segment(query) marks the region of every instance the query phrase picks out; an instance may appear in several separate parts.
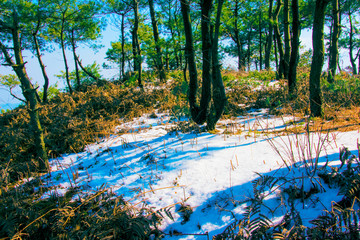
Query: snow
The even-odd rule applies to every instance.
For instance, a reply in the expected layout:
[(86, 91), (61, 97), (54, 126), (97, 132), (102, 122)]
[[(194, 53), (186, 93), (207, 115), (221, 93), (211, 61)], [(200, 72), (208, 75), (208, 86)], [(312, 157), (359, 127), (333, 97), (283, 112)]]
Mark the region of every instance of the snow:
[[(290, 127), (288, 123), (298, 119), (291, 116), (279, 118), (268, 115), (266, 110), (251, 110), (247, 116), (219, 121), (217, 134), (195, 131), (186, 134), (176, 130), (176, 121), (168, 115), (160, 114), (151, 117), (147, 115), (122, 124), (117, 129), (118, 133), (95, 144), (89, 145), (83, 153), (69, 154), (51, 160), (51, 183), (60, 186), (51, 192), (45, 193), (44, 198), (54, 193), (63, 194), (68, 187), (77, 186), (90, 190), (97, 190), (104, 184), (118, 195), (122, 195), (134, 205), (146, 204), (157, 209), (173, 206), (172, 211), (175, 221), (166, 218), (161, 228), (165, 233), (176, 232), (191, 234), (207, 234), (211, 237), (222, 232), (228, 225), (241, 217), (245, 210), (249, 197), (253, 196), (253, 187), (251, 181), (259, 179), (259, 175), (297, 177), (298, 181), (304, 181), (304, 188), (309, 190), (312, 185), (303, 179), (304, 169), (300, 164), (292, 165), (291, 159), (296, 162), (311, 155), (308, 151), (306, 155), (300, 146), (312, 150), (311, 157), (319, 156), (319, 165), (323, 165), (328, 160), (334, 165), (338, 165), (339, 149), (343, 145), (355, 154), (357, 150), (357, 143), (360, 136), (359, 131), (333, 133), (328, 135), (316, 133), (307, 138), (305, 134), (285, 134), (281, 136), (271, 133)], [(317, 202), (313, 200), (298, 204), (303, 221), (309, 221), (321, 213), (324, 207), (330, 208), (332, 200), (341, 199), (336, 189), (326, 189), (326, 192), (316, 193)], [(280, 202), (280, 191), (270, 192), (264, 199), (267, 206), (275, 208)], [(193, 211), (188, 222), (184, 223), (179, 210), (181, 204), (189, 205)], [(167, 236), (168, 239), (206, 239), (206, 235), (184, 235), (182, 236)], [(280, 222), (285, 210), (280, 208), (270, 217), (274, 223)], [(305, 145), (310, 140), (311, 148)], [(317, 147), (319, 142), (323, 143), (321, 148)], [(293, 150), (289, 150), (289, 145), (293, 146)], [(273, 146), (280, 150), (277, 153)]]

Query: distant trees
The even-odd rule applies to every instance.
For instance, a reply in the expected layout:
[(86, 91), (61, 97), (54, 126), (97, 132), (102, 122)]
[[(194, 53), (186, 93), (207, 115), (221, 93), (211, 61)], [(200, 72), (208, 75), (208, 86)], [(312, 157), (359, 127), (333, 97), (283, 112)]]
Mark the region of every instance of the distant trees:
[[(98, 81), (97, 67), (84, 66), (78, 53), (78, 47), (82, 44), (91, 44), (100, 37), (104, 26), (103, 17), (116, 16), (120, 19), (115, 24), (119, 29), (119, 41), (112, 43), (107, 52), (107, 60), (117, 64), (119, 68), (119, 80), (126, 81), (133, 72), (132, 79), (136, 78), (138, 86), (142, 87), (144, 83), (142, 78), (144, 65), (149, 71), (154, 71), (161, 82), (165, 82), (166, 72), (177, 69), (181, 69), (189, 73), (189, 103), (194, 121), (201, 123), (206, 122), (213, 125), (209, 117), (216, 112), (216, 117), (222, 111), (220, 105), (225, 102), (222, 89), (220, 57), (226, 55), (236, 57), (237, 67), (241, 71), (276, 69), (278, 79), (287, 79), (289, 95), (295, 98), (297, 93), (297, 66), (299, 58), (300, 40), (300, 32), (306, 28), (313, 28), (314, 38), (314, 45), (310, 83), (310, 107), (312, 116), (321, 116), (321, 104), (320, 80), (324, 58), (328, 57), (327, 79), (329, 83), (334, 82), (339, 64), (339, 47), (348, 51), (352, 74), (358, 74), (360, 66), (359, 16), (358, 12), (360, 5), (358, 1), (344, 0), (279, 0), (248, 1), (236, 0), (227, 1), (193, 0), (108, 0), (101, 2), (96, 0), (74, 1), (67, 0), (21, 1), (4, 0), (1, 4), (2, 8), (1, 38), (3, 46), (2, 55), (6, 62), (5, 51), (15, 59), (16, 54), (13, 47), (9, 48), (12, 33), (9, 29), (10, 23), (5, 16), (9, 15), (11, 5), (27, 7), (26, 14), (16, 9), (20, 20), (27, 22), (19, 24), (21, 49), (31, 50), (37, 59), (44, 79), (42, 100), (35, 91), (37, 102), (46, 102), (50, 80), (45, 68), (46, 64), (42, 58), (49, 48), (59, 47), (63, 61), (63, 74), (59, 74), (65, 79), (68, 92), (80, 91), (83, 77)], [(330, 30), (326, 39), (329, 44), (327, 49), (323, 48), (324, 42), (324, 32), (323, 27), (326, 23)], [(202, 87), (200, 101), (197, 91), (199, 77), (197, 71), (201, 68)], [(211, 99), (220, 98), (219, 106)]]
[[(340, 47), (348, 50), (349, 57), (350, 61), (352, 74), (356, 74), (360, 73), (360, 27), (358, 18), (359, 14), (360, 3), (358, 1), (344, 0), (341, 5), (340, 10), (339, 8), (340, 14), (340, 19), (345, 18), (345, 23), (343, 29), (342, 33), (340, 36), (339, 43)], [(356, 59), (358, 59), (358, 67), (356, 63)]]
[(81, 83), (79, 75), (79, 66), (84, 70), (78, 55), (77, 55), (76, 50), (78, 43), (83, 42), (87, 43), (97, 39), (100, 35), (103, 24), (100, 18), (96, 17), (96, 15), (101, 13), (101, 6), (95, 1), (87, 0), (89, 1), (68, 1), (70, 0), (60, 1), (56, 0), (51, 2), (48, 7), (52, 12), (47, 33), (49, 38), (53, 41), (60, 44), (60, 47), (62, 52), (65, 68), (65, 73), (67, 86), (70, 93), (74, 92), (71, 83), (69, 73), (69, 65), (66, 53), (66, 49), (70, 49), (72, 53), (74, 61), (74, 66), (76, 74), (76, 81), (75, 90), (79, 90)]

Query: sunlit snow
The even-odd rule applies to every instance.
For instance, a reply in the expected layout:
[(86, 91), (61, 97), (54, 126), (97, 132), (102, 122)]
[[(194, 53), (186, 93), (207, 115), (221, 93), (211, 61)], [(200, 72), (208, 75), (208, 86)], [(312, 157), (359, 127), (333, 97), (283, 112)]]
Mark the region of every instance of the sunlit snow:
[[(294, 122), (294, 117), (273, 117), (267, 114), (265, 110), (253, 110), (246, 116), (220, 121), (218, 125), (218, 133), (214, 134), (194, 130), (190, 133), (182, 133), (176, 129), (176, 124), (179, 120), (165, 114), (154, 116), (144, 116), (116, 127), (118, 133), (95, 144), (87, 146), (83, 153), (70, 154), (51, 160), (51, 184), (59, 185), (57, 189), (47, 193), (43, 197), (56, 193), (63, 194), (66, 189), (72, 186), (82, 187), (87, 190), (95, 190), (104, 184), (118, 195), (122, 195), (134, 205), (145, 204), (158, 209), (173, 205), (172, 211), (175, 221), (166, 218), (161, 228), (166, 234), (173, 231), (190, 234), (204, 234), (208, 232), (210, 237), (223, 231), (226, 226), (242, 216), (248, 198), (252, 196), (252, 181), (259, 178), (259, 174), (267, 174), (273, 176), (302, 176), (303, 172), (299, 164), (294, 166), (291, 161), (291, 152), (299, 158), (298, 146), (306, 145), (302, 139), (306, 136), (286, 134), (279, 136), (271, 133), (290, 127), (288, 122)], [(319, 164), (324, 164), (325, 160), (336, 161), (339, 157), (339, 148), (345, 146), (355, 154), (357, 150), (357, 142), (360, 137), (359, 130), (350, 132), (341, 132), (329, 135), (315, 133), (310, 139), (314, 144), (327, 137), (329, 141), (325, 141), (320, 153)], [(328, 189), (317, 194), (318, 202), (310, 201), (299, 204), (299, 210), (304, 221), (308, 221), (320, 214), (324, 207), (330, 207), (332, 200), (340, 199), (335, 190)], [(188, 222), (184, 223), (180, 215), (177, 211), (181, 203), (192, 206), (193, 211)], [(266, 196), (266, 204), (270, 207), (279, 205), (279, 190)], [(166, 239), (207, 239), (206, 235), (193, 235), (173, 236)], [(284, 213), (280, 209), (270, 217), (274, 223), (280, 222)], [(294, 150), (290, 152), (288, 147), (292, 143)], [(272, 146), (277, 146), (278, 154)], [(338, 161), (330, 164), (339, 164)]]

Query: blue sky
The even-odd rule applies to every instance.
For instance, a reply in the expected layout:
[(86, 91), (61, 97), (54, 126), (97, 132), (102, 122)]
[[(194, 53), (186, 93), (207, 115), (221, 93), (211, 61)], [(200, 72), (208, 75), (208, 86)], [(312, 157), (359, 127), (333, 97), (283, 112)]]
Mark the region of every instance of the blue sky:
[[(100, 43), (104, 45), (104, 47), (95, 52), (87, 46), (80, 46), (78, 49), (78, 53), (84, 65), (92, 64), (95, 60), (100, 65), (104, 62), (105, 54), (108, 48), (110, 48), (110, 43), (119, 40), (119, 34), (112, 26), (108, 26), (106, 30), (103, 32), (103, 36)], [(43, 61), (46, 66), (46, 70), (50, 79), (50, 85), (57, 83), (59, 87), (64, 87), (64, 81), (54, 76), (65, 70), (64, 69), (64, 64), (61, 52), (58, 50), (51, 53), (45, 53), (43, 56)], [(40, 67), (37, 60), (31, 52), (27, 51), (23, 51), (24, 59), (27, 63), (26, 68), (28, 74), (34, 83), (38, 83), (41, 87), (43, 84), (43, 79)], [(4, 108), (8, 104), (18, 103), (19, 101), (15, 99), (11, 96), (6, 88), (0, 86), (0, 107)], [(5, 75), (10, 74), (14, 74), (10, 67), (0, 66), (0, 74)], [(102, 74), (106, 77), (110, 77), (116, 74), (116, 70), (107, 70), (103, 69)], [(67, 54), (69, 61), (70, 72), (74, 69), (72, 55), (69, 51)], [(16, 92), (18, 97), (22, 97), (20, 89)]]
[[(104, 62), (105, 54), (108, 48), (110, 48), (110, 43), (119, 40), (119, 31), (115, 30), (110, 24), (103, 33), (101, 44), (105, 46), (96, 52), (85, 45), (78, 48), (78, 53), (84, 65), (91, 64), (95, 61), (100, 65)], [(61, 71), (64, 71), (64, 65), (62, 56), (59, 50), (52, 53), (44, 53), (43, 60), (46, 66), (46, 70), (50, 78), (50, 82), (53, 86), (56, 82), (60, 88), (63, 88), (65, 85), (63, 80), (56, 77), (55, 75), (60, 74)], [(36, 58), (28, 51), (24, 51), (24, 60), (27, 61), (26, 67), (28, 74), (34, 83), (38, 83), (41, 87), (43, 84), (43, 79), (39, 65)], [(0, 108), (7, 108), (15, 106), (20, 102), (11, 96), (6, 88), (0, 86)], [(305, 46), (305, 50), (311, 48), (311, 30), (303, 30), (301, 36), (301, 44)], [(105, 78), (110, 78), (117, 74), (118, 69), (102, 69), (101, 73)], [(10, 67), (0, 66), (0, 73), (4, 75), (9, 74), (14, 74)], [(68, 51), (69, 66), (70, 64), (70, 71), (74, 70), (72, 58), (72, 54)], [(348, 55), (343, 55), (345, 65), (348, 60)], [(16, 93), (18, 97), (23, 97), (19, 89)], [(325, 62), (324, 66), (328, 65)]]

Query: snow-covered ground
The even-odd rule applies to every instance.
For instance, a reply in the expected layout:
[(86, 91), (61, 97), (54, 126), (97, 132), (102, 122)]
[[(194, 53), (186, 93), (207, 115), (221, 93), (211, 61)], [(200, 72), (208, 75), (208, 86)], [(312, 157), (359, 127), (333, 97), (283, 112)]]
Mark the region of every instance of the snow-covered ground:
[[(294, 118), (290, 117), (277, 118), (267, 115), (265, 110), (251, 111), (246, 117), (240, 117), (218, 122), (219, 132), (214, 134), (194, 130), (190, 133), (183, 133), (176, 130), (176, 120), (165, 114), (159, 114), (155, 117), (145, 116), (118, 126), (119, 133), (89, 146), (82, 153), (65, 155), (51, 161), (51, 174), (50, 183), (60, 186), (55, 190), (59, 195), (72, 186), (79, 186), (85, 189), (97, 189), (103, 184), (135, 205), (146, 204), (157, 209), (173, 206), (172, 210), (175, 221), (165, 219), (162, 229), (165, 233), (178, 232), (189, 234), (204, 234), (208, 232), (210, 237), (221, 232), (236, 219), (240, 219), (249, 198), (253, 195), (252, 181), (263, 175), (288, 177), (303, 176), (301, 164), (292, 165), (292, 156), (297, 157), (306, 152), (309, 158), (309, 140), (313, 157), (319, 152), (319, 166), (328, 160), (333, 164), (338, 164), (339, 148), (344, 146), (357, 155), (357, 143), (360, 136), (359, 131), (333, 133), (328, 135), (315, 133), (308, 137), (304, 134), (292, 135), (287, 133), (281, 136), (270, 132), (287, 128)], [(330, 208), (332, 200), (341, 200), (335, 190), (326, 189), (326, 191), (316, 194), (317, 201), (310, 200), (298, 205), (304, 224), (319, 215), (324, 207)], [(266, 198), (266, 205), (274, 209), (280, 205), (279, 193), (275, 191)], [(178, 211), (181, 205), (189, 205), (193, 210), (187, 223)], [(184, 235), (173, 237), (167, 235), (166, 239), (207, 239), (206, 235)], [(267, 216), (275, 222), (281, 220), (285, 210), (281, 208)], [(322, 143), (321, 152), (317, 151), (318, 143)], [(306, 123), (299, 123), (298, 127), (304, 127)], [(53, 193), (48, 192), (45, 196)]]

